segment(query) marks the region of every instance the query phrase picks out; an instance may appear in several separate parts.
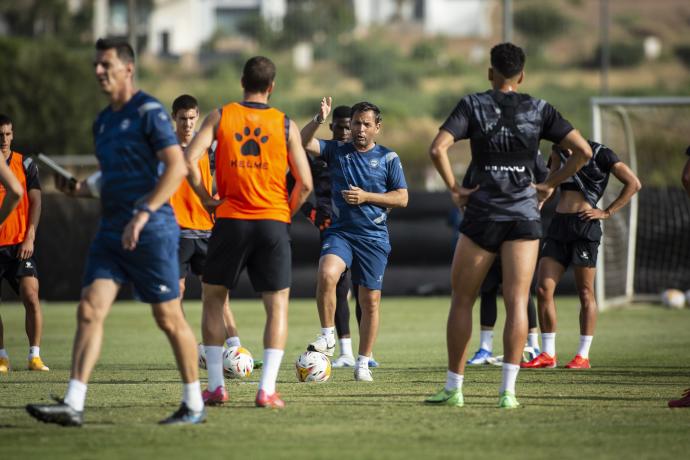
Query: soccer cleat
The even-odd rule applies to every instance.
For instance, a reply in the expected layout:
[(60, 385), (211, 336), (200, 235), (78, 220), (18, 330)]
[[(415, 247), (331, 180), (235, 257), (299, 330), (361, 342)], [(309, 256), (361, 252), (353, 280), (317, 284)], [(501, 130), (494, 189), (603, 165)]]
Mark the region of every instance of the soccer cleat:
[(540, 353), (540, 349), (529, 346), (525, 346), (523, 350), (522, 357), (522, 362), (528, 362), (532, 360), (537, 357)]
[(577, 355), (564, 367), (570, 369), (589, 369), (591, 368), (589, 359), (584, 357)]
[(472, 365), (480, 365), (489, 363), (488, 359), (492, 357), (492, 352), (483, 348), (479, 348), (472, 358), (467, 361), (467, 364)]
[(64, 403), (63, 399), (54, 398), (58, 404), (28, 404), (26, 407), (27, 412), (36, 419), (45, 423), (52, 423), (64, 426), (73, 426), (80, 427), (83, 423), (83, 411), (76, 411), (70, 406)]
[(207, 389), (202, 392), (202, 397), (203, 401), (206, 406), (213, 406), (222, 405), (229, 400), (228, 394), (224, 386), (218, 386), (213, 392)]
[(369, 359), (368, 363), (368, 367), (372, 368), (376, 368), (380, 367), (380, 365), (373, 357)]
[(281, 399), (279, 393), (275, 392), (269, 396), (264, 390), (259, 390), (256, 396), (255, 403), (256, 407), (270, 408), (274, 408), (281, 409), (285, 407), (285, 402)]
[(334, 354), (335, 348), (335, 339), (333, 335), (318, 335), (316, 340), (308, 345), (307, 350), (310, 351), (314, 351), (322, 353), (331, 358)]
[(498, 407), (505, 409), (514, 409), (520, 406), (520, 405), (516, 398), (515, 394), (507, 390), (506, 390), (500, 395)]
[(436, 394), (425, 399), (425, 403), (436, 405), (445, 405), (453, 407), (463, 407), (464, 403), (463, 395), (461, 389), (457, 389), (449, 391), (444, 388)]
[(499, 356), (491, 357), (487, 358), (487, 364), (490, 364), (496, 366), (502, 366), (504, 357), (503, 355), (497, 355)]
[(355, 366), (355, 360), (353, 356), (349, 355), (341, 354), (337, 359), (332, 362), (332, 368), (336, 368), (353, 367)]
[(49, 369), (43, 362), (40, 357), (41, 356), (34, 356), (36, 357), (30, 359), (28, 362), (28, 370), (33, 371), (49, 371)]
[(556, 356), (551, 357), (548, 353), (542, 351), (537, 357), (530, 361), (526, 363), (524, 362), (520, 364), (520, 368), (555, 368), (557, 365)]
[(259, 359), (256, 359), (252, 362), (254, 362), (253, 368), (254, 370), (259, 369), (261, 369), (263, 366), (263, 361)]
[(371, 372), (369, 368), (363, 367), (356, 367), (354, 371), (354, 377), (356, 381), (360, 381), (369, 382), (373, 381), (373, 377)]
[(9, 372), (10, 366), (9, 358), (7, 357), (0, 357), (0, 373), (5, 373)]
[(668, 403), (669, 408), (679, 408), (690, 407), (690, 387), (684, 391), (683, 396), (679, 399), (673, 400), (669, 400)]
[(204, 423), (206, 419), (206, 413), (204, 409), (200, 411), (192, 411), (183, 401), (177, 411), (165, 419), (159, 421), (159, 424), (164, 425), (194, 424)]

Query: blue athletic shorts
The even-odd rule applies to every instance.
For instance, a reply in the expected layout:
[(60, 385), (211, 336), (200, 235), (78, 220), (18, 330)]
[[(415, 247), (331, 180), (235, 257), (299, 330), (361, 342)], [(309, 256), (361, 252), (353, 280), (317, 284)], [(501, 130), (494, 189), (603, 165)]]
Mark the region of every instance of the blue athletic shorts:
[(83, 283), (83, 287), (89, 286), (95, 279), (110, 279), (120, 284), (132, 282), (136, 297), (140, 300), (147, 303), (159, 303), (168, 301), (179, 297), (179, 269), (178, 256), (179, 230), (169, 230), (162, 231), (142, 233), (136, 248), (131, 252), (122, 248), (121, 235), (116, 233), (98, 232), (92, 243), (89, 251)]
[(384, 240), (351, 235), (341, 232), (333, 232), (325, 231), (320, 256), (331, 254), (339, 256), (346, 264), (350, 270), (353, 283), (374, 290), (381, 290), (383, 278), (391, 248), (390, 244)]

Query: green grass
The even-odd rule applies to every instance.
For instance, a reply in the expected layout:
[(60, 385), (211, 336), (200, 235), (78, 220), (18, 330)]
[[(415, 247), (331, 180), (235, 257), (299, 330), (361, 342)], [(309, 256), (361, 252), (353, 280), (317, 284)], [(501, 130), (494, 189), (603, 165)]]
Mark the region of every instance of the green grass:
[[(354, 383), (351, 369), (335, 370), (332, 381), (322, 385), (297, 383), (292, 363), (318, 330), (314, 301), (293, 301), (290, 314), (290, 337), (278, 385), (288, 405), (282, 412), (253, 408), (258, 372), (245, 382), (228, 382), (232, 402), (224, 407), (209, 409), (208, 424), (190, 427), (158, 427), (155, 422), (176, 408), (181, 390), (171, 353), (162, 334), (157, 331), (145, 304), (117, 303), (108, 319), (103, 354), (89, 386), (85, 427), (76, 430), (37, 423), (24, 412), (25, 403), (47, 401), (50, 393), (62, 395), (66, 387), (75, 313), (74, 304), (45, 304), (45, 332), (41, 353), (52, 371), (46, 374), (22, 371), (27, 347), (23, 331), (23, 308), (11, 303), (0, 306), (5, 328), (6, 346), (17, 370), (0, 377), (0, 459), (52, 458), (136, 459), (141, 458), (460, 458), (683, 458), (690, 449), (690, 410), (669, 410), (665, 402), (690, 385), (690, 310), (672, 311), (650, 306), (607, 312), (600, 317), (591, 355), (594, 368), (588, 371), (548, 370), (521, 371), (518, 381), (518, 396), (523, 408), (506, 412), (496, 408), (501, 369), (492, 366), (467, 368), (464, 408), (428, 407), (422, 403), (425, 396), (438, 390), (445, 379), (445, 321), (449, 300), (441, 298), (384, 298), (380, 335), (374, 353), (383, 366), (374, 371), (375, 383)], [(232, 303), (241, 329), (243, 343), (259, 357), (264, 312), (258, 301), (237, 301)], [(558, 347), (562, 365), (574, 355), (578, 340), (576, 304), (572, 299), (560, 299)], [(186, 310), (195, 330), (199, 332), (199, 302), (186, 302)], [(495, 347), (500, 351), (501, 311)], [(474, 337), (471, 352), (478, 346)]]

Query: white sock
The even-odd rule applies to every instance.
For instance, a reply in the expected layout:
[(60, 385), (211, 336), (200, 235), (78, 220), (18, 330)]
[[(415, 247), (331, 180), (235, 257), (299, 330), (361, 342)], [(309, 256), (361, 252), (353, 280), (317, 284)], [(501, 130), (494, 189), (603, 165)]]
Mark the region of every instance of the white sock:
[(445, 386), (445, 391), (461, 390), (464, 379), (464, 376), (447, 370), (447, 378)]
[(549, 356), (554, 357), (556, 356), (556, 348), (555, 344), (556, 334), (555, 332), (553, 333), (541, 333), (542, 339), (542, 352), (546, 352)]
[(585, 336), (581, 335), (580, 337), (579, 348), (577, 354), (583, 358), (588, 359), (589, 354), (589, 350), (594, 336)]
[(182, 400), (187, 406), (190, 410), (197, 412), (202, 410), (204, 406), (203, 400), (201, 394), (201, 388), (199, 380), (197, 380), (191, 383), (187, 383), (183, 385), (183, 396)]
[(226, 343), (228, 347), (240, 347), (241, 345), (240, 339), (238, 336), (235, 336), (227, 338)]
[(64, 403), (71, 407), (73, 409), (80, 412), (84, 410), (84, 407), (87, 389), (87, 384), (74, 379), (71, 379), (68, 384), (67, 392), (64, 398)]
[(515, 386), (517, 377), (520, 369), (519, 365), (512, 364), (504, 362), (502, 368), (502, 381), (499, 394), (501, 394), (505, 391), (509, 391), (515, 394)]
[(36, 346), (31, 346), (30, 349), (28, 359), (30, 360), (36, 357), (40, 356), (40, 347)]
[(492, 352), (493, 342), (493, 330), (480, 330), (480, 348)]
[(9, 357), (5, 349), (4, 348), (0, 348), (0, 358), (7, 358)]
[(358, 355), (356, 365), (359, 368), (363, 368), (368, 369), (369, 365), (369, 356), (362, 355)]
[(264, 363), (262, 369), (262, 373), (259, 385), (259, 390), (264, 390), (269, 395), (275, 393), (276, 389), (276, 382), (284, 352), (284, 350), (268, 348), (264, 350), (263, 357)]
[(334, 335), (335, 331), (335, 327), (329, 327), (325, 328), (321, 328), (321, 335), (326, 336), (330, 336)]
[(536, 333), (528, 333), (528, 346), (533, 347), (531, 348), (538, 349), (539, 347), (538, 334)]
[(343, 338), (339, 339), (340, 350), (340, 354), (342, 355), (353, 356), (352, 344), (352, 340), (348, 337), (349, 338)]
[(205, 345), (205, 349), (208, 375), (208, 391), (215, 391), (220, 386), (224, 386), (223, 367), (223, 346), (213, 346)]

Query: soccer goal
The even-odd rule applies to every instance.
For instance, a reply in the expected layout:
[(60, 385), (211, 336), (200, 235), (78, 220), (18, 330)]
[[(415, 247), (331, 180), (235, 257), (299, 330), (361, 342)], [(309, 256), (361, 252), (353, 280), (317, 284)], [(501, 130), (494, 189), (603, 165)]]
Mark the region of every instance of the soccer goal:
[[(596, 285), (597, 301), (600, 309), (629, 304), (636, 301), (656, 301), (663, 290), (669, 288), (690, 289), (690, 199), (682, 188), (680, 180), (682, 169), (687, 159), (684, 153), (690, 142), (690, 97), (592, 98), (591, 103), (593, 126), (592, 139), (610, 147), (639, 176), (643, 188), (628, 205), (610, 219), (603, 221), (604, 234), (598, 258)], [(617, 197), (623, 186), (613, 177), (599, 205), (603, 209)]]

